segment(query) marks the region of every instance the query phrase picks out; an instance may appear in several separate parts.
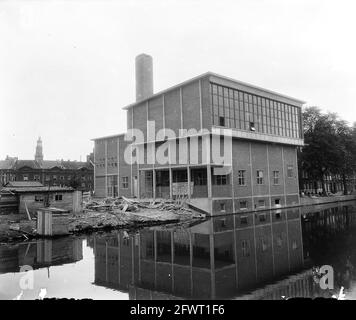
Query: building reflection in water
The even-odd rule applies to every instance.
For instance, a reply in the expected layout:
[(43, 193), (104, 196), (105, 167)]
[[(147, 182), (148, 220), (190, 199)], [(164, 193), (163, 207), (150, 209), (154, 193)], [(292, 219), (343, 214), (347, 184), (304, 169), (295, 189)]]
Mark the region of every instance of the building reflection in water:
[(114, 237), (95, 237), (93, 242), (95, 257), (95, 284), (129, 292), (130, 299), (165, 299), (169, 298), (202, 299), (231, 298), (287, 274), (302, 270), (304, 265), (301, 217), (300, 209), (298, 209), (270, 211), (231, 216), (218, 217), (187, 229), (167, 229), (157, 228), (146, 230), (131, 236), (121, 232)]
[(20, 271), (21, 266), (27, 265), (32, 267), (34, 270), (47, 267), (62, 265), (79, 261), (83, 259), (83, 250), (82, 246), (83, 240), (78, 238), (61, 238), (54, 240), (49, 239), (43, 240), (37, 240), (10, 246), (0, 246), (0, 274), (9, 273), (16, 273)]

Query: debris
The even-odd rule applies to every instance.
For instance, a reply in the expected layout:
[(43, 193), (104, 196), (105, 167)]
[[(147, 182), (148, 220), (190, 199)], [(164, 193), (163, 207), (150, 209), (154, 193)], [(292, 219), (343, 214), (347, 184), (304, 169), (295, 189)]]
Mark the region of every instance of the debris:
[(186, 207), (185, 201), (181, 201), (181, 199), (177, 199), (177, 201), (169, 199), (157, 200), (150, 200), (144, 199), (140, 200), (136, 199), (129, 199), (123, 196), (120, 197), (112, 198), (106, 198), (102, 200), (93, 200), (89, 198), (84, 202), (84, 211), (93, 211), (114, 213), (117, 214), (129, 212), (136, 212), (145, 211), (148, 209), (156, 209), (162, 211), (171, 212), (177, 214), (181, 214), (194, 215), (196, 212)]

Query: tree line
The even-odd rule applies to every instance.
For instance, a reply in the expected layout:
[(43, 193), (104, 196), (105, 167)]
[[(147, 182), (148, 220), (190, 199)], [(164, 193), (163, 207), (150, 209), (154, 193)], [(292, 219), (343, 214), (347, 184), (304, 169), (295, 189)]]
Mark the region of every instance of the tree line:
[(352, 177), (356, 171), (356, 121), (351, 127), (346, 120), (341, 119), (336, 113), (324, 113), (317, 107), (308, 107), (303, 112), (303, 120), (304, 140), (305, 146), (300, 149), (298, 158), (299, 164), (299, 177), (302, 182), (305, 172), (311, 181), (320, 182), (322, 189), (322, 193), (326, 195), (326, 187), (325, 178), (329, 176), (340, 176), (343, 186), (344, 194), (348, 194), (348, 179)]

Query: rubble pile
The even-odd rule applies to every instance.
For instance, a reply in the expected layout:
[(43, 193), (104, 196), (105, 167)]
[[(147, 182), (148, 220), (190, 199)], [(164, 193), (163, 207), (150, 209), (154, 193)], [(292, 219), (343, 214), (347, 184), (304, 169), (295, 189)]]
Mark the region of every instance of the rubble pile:
[(70, 232), (78, 232), (96, 230), (107, 228), (132, 227), (139, 226), (160, 224), (161, 223), (174, 223), (199, 218), (205, 218), (205, 216), (190, 209), (185, 206), (184, 202), (169, 200), (161, 200), (129, 199), (121, 196), (114, 198), (106, 198), (101, 200), (95, 199), (88, 199), (83, 204), (83, 213), (72, 216), (69, 226)]
[(110, 212), (118, 213), (133, 212), (138, 212), (149, 209), (154, 209), (162, 211), (171, 212), (177, 214), (188, 214), (192, 215), (194, 212), (190, 209), (185, 206), (183, 202), (180, 202), (168, 199), (158, 200), (145, 200), (129, 199), (122, 196), (121, 197), (111, 198), (106, 198), (102, 200), (94, 200), (90, 199), (86, 202), (85, 202), (83, 207), (84, 211), (89, 210), (89, 211)]

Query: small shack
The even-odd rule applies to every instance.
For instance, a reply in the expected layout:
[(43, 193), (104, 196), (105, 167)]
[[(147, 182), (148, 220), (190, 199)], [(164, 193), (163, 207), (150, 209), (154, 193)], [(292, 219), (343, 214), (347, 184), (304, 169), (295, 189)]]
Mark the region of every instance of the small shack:
[(0, 190), (0, 194), (1, 198), (5, 198), (7, 202), (17, 203), (16, 212), (22, 214), (26, 214), (27, 210), (31, 214), (35, 214), (40, 208), (54, 207), (70, 211), (73, 211), (73, 199), (74, 189), (69, 187), (49, 186), (44, 186), (40, 183), (36, 181), (11, 181), (6, 184), (5, 187)]
[(56, 236), (65, 235), (69, 234), (69, 222), (68, 215), (69, 211), (61, 209), (48, 207), (50, 208), (44, 208), (37, 211), (37, 234), (44, 236)]

